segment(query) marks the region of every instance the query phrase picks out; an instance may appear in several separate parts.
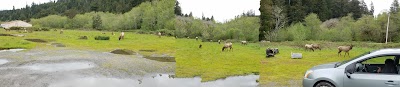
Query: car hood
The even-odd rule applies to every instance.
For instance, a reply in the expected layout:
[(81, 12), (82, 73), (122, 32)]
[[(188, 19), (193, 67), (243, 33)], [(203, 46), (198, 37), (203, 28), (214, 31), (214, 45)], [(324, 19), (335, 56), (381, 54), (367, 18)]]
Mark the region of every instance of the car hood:
[(312, 68), (310, 69), (313, 70), (324, 69), (331, 68), (335, 68), (335, 64), (338, 62), (334, 62), (332, 63), (324, 64), (315, 66)]

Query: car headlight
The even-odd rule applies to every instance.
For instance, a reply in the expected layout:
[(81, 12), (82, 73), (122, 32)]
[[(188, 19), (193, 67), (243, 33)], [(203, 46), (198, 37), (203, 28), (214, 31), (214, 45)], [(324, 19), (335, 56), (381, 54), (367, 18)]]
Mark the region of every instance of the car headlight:
[(308, 78), (308, 76), (314, 71), (311, 70), (309, 70), (305, 73), (304, 78)]

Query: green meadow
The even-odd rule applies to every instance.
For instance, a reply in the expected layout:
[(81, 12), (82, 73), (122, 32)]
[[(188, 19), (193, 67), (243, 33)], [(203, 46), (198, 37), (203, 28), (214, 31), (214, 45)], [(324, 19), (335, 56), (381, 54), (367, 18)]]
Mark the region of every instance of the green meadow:
[[(285, 85), (289, 85), (289, 81), (301, 81), (306, 70), (316, 65), (332, 62), (337, 62), (350, 59), (351, 58), (366, 52), (382, 48), (392, 48), (399, 47), (400, 44), (394, 43), (384, 44), (380, 43), (360, 42), (339, 42), (311, 41), (303, 42), (299, 41), (262, 43), (250, 43), (247, 45), (243, 45), (238, 42), (233, 43), (233, 50), (222, 51), (223, 41), (220, 45), (216, 42), (203, 42), (200, 40), (181, 38), (168, 37), (164, 36), (160, 38), (156, 35), (150, 34), (139, 34), (132, 32), (125, 32), (125, 39), (119, 41), (118, 38), (120, 32), (114, 32), (115, 36), (108, 32), (96, 31), (68, 30), (64, 30), (64, 34), (60, 34), (60, 30), (56, 31), (52, 30), (50, 31), (42, 31), (30, 33), (19, 33), (15, 31), (7, 32), (3, 30), (0, 30), (1, 34), (22, 34), (27, 35), (24, 37), (0, 36), (0, 48), (22, 48), (29, 49), (43, 47), (51, 43), (61, 43), (72, 49), (89, 50), (108, 52), (117, 49), (127, 49), (135, 51), (144, 50), (156, 50), (156, 54), (169, 54), (175, 56), (176, 64), (175, 73), (177, 77), (193, 77), (200, 76), (203, 81), (210, 81), (218, 79), (222, 79), (231, 76), (235, 76), (253, 74), (259, 74), (260, 76), (259, 81), (261, 85), (275, 83), (285, 86)], [(343, 45), (349, 45), (351, 44), (356, 46), (350, 51), (350, 57), (337, 56), (337, 47)], [(269, 47), (272, 48), (279, 48), (280, 53), (274, 57), (268, 58), (265, 57), (265, 49)], [(315, 50), (314, 52), (304, 49), (304, 44), (312, 44), (310, 43), (320, 44), (323, 50)], [(291, 59), (291, 53), (302, 53), (303, 57), (302, 59)], [(24, 39), (41, 39), (49, 42), (47, 43), (38, 43), (28, 41)], [(110, 40), (94, 40), (94, 36), (110, 36)], [(87, 36), (88, 40), (77, 39), (81, 36)], [(201, 43), (202, 48), (198, 48)]]

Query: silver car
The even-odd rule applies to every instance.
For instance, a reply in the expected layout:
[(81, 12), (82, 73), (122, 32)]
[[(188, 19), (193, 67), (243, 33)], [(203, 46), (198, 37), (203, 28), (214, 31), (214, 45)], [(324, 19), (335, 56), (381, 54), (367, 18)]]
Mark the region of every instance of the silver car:
[(382, 50), (371, 51), (346, 61), (332, 63), (315, 66), (308, 70), (306, 72), (303, 79), (303, 86), (306, 87), (400, 87), (399, 82), (400, 84), (400, 72), (399, 74), (400, 66), (399, 62), (400, 56), (400, 49), (380, 49)]

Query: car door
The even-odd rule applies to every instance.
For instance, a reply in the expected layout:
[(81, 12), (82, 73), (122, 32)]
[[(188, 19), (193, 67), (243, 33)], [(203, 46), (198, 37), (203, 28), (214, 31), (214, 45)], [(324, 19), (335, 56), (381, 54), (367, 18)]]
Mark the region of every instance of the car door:
[(400, 87), (399, 84), (400, 80), (400, 76), (397, 74), (386, 74), (368, 73), (353, 73), (351, 76), (351, 78), (344, 77), (344, 87)]
[[(396, 73), (387, 73), (369, 72), (357, 71), (350, 75), (350, 77), (349, 79), (346, 75), (344, 78), (344, 87), (400, 87), (400, 75)], [(380, 57), (375, 57), (362, 61), (359, 62), (363, 64), (364, 65), (373, 65), (377, 67), (384, 66), (387, 59), (395, 60), (394, 56), (378, 56)], [(370, 71), (380, 71), (378, 70), (367, 70)]]

